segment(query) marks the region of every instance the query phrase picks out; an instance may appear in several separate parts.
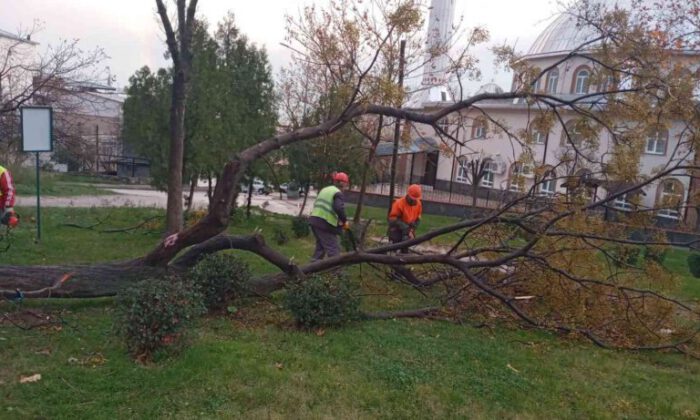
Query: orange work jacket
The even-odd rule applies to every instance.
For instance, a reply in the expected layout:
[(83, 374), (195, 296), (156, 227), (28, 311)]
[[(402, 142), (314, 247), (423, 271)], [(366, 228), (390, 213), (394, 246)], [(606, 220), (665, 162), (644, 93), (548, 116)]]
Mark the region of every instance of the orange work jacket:
[(415, 224), (420, 219), (422, 212), (422, 204), (420, 200), (415, 200), (416, 204), (412, 206), (407, 203), (405, 195), (393, 203), (389, 216), (389, 220), (392, 221), (399, 220), (407, 224)]

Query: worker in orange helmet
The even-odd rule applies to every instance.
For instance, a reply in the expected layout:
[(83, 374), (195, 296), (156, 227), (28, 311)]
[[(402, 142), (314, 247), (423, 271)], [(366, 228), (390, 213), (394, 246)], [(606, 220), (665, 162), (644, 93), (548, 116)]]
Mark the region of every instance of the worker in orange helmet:
[[(422, 202), (421, 204), (422, 191), (420, 185), (414, 184), (409, 186), (406, 195), (393, 203), (388, 217), (389, 227), (389, 238), (392, 243), (398, 243), (406, 240), (415, 238), (416, 229), (420, 222), (422, 211)], [(405, 248), (400, 251), (406, 254), (409, 249)]]
[(350, 181), (348, 175), (342, 171), (332, 174), (333, 184), (320, 190), (316, 199), (309, 221), (313, 233), (316, 239), (316, 247), (311, 261), (321, 260), (324, 256), (331, 257), (340, 254), (339, 236), (342, 231), (341, 229), (348, 230), (349, 226), (345, 210), (344, 203), (343, 191), (349, 187)]

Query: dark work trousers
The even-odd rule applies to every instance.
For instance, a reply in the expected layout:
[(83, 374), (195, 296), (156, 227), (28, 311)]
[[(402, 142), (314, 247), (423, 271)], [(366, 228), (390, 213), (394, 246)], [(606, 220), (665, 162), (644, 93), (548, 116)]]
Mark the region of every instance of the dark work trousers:
[(323, 256), (332, 257), (340, 254), (339, 239), (337, 234), (331, 231), (316, 227), (311, 224), (311, 228), (316, 240), (316, 245), (314, 253), (311, 260), (312, 262), (325, 258)]
[[(395, 227), (391, 227), (388, 232), (388, 236), (391, 243), (397, 243), (402, 242), (408, 239), (408, 234), (404, 235), (404, 232), (399, 228)], [(403, 254), (408, 254), (408, 248), (403, 248), (399, 251)]]

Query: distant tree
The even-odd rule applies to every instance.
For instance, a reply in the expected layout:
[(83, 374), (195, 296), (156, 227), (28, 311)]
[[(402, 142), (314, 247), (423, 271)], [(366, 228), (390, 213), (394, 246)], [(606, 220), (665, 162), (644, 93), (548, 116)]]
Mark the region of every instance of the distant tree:
[[(240, 32), (234, 23), (233, 17), (230, 13), (218, 26), (214, 36), (210, 35), (206, 21), (196, 21), (193, 27), (192, 44), (193, 53), (191, 68), (189, 94), (186, 102), (187, 114), (185, 120), (185, 147), (187, 151), (183, 161), (183, 178), (192, 182), (201, 177), (213, 180), (218, 178), (221, 168), (237, 151), (253, 144), (261, 138), (272, 135), (276, 124), (275, 101), (271, 71), (265, 51), (251, 44)], [(161, 106), (170, 102), (171, 78), (172, 70), (160, 70), (154, 74), (147, 70), (142, 69), (131, 78), (124, 109), (124, 138), (138, 152), (151, 160), (153, 184), (162, 190), (168, 186), (170, 164), (167, 153), (171, 139), (164, 135), (167, 131), (167, 107)], [(252, 171), (263, 174), (267, 169), (260, 163)]]
[[(23, 106), (36, 104), (47, 91), (68, 81), (75, 83), (98, 80), (103, 76), (96, 66), (107, 57), (101, 49), (89, 51), (82, 50), (77, 40), (60, 40), (56, 43), (42, 47), (30, 39), (40, 33), (41, 27), (35, 25), (28, 30), (20, 32), (13, 36), (0, 38), (0, 155), (5, 165), (19, 164), (25, 157), (20, 152), (19, 109)], [(47, 105), (51, 105), (58, 109), (66, 109), (73, 101), (74, 97), (70, 91), (65, 91), (63, 95)], [(63, 133), (55, 132), (58, 143), (66, 138)], [(36, 51), (41, 47), (44, 51)]]
[(154, 73), (147, 67), (142, 67), (129, 80), (129, 85), (126, 90), (127, 96), (123, 108), (123, 118), (122, 135), (124, 142), (130, 145), (136, 153), (148, 158), (151, 162), (150, 172), (154, 186), (163, 190), (167, 189), (168, 172), (168, 154), (170, 138), (168, 134), (169, 118), (169, 109), (171, 101), (171, 83), (172, 77), (167, 70), (161, 69)]

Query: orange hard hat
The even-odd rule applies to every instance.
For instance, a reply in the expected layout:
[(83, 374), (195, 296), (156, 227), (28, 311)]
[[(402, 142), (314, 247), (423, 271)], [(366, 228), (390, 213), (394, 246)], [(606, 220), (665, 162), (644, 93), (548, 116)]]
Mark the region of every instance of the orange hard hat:
[(337, 172), (333, 174), (333, 181), (336, 182), (344, 182), (348, 184), (350, 183), (349, 178), (347, 174), (343, 172)]
[(417, 200), (421, 199), (422, 193), (421, 186), (417, 184), (413, 184), (408, 187), (407, 194), (411, 199)]

